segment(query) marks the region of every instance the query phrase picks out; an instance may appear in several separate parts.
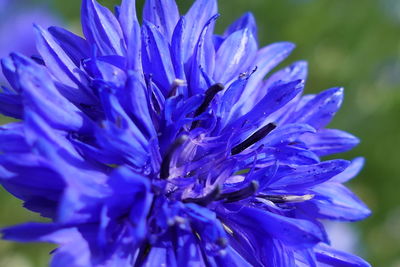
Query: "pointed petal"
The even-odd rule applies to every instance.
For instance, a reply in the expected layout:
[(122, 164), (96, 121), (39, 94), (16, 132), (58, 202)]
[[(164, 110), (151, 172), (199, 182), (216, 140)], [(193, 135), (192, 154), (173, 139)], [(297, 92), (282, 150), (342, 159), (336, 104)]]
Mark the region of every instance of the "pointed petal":
[(301, 139), (307, 146), (313, 152), (320, 156), (324, 156), (347, 151), (359, 144), (359, 139), (352, 135), (346, 132), (340, 130), (332, 129), (323, 129), (313, 134), (307, 134), (302, 136)]
[(124, 40), (122, 31), (117, 19), (115, 17), (108, 9), (102, 6), (95, 0), (82, 0), (82, 28), (85, 36), (89, 42), (96, 44), (102, 55), (124, 55), (123, 40)]
[(274, 130), (260, 142), (266, 146), (275, 146), (284, 143), (289, 143), (294, 142), (301, 136), (307, 133), (315, 133), (315, 129), (310, 126), (306, 124), (288, 124), (278, 127)]
[(228, 36), (224, 42), (220, 46), (216, 54), (216, 64), (218, 67), (215, 71), (213, 79), (224, 84), (231, 80), (241, 72), (246, 71), (249, 65), (252, 61), (257, 51), (257, 42), (253, 34), (249, 29), (245, 28), (245, 29), (237, 31)]
[[(248, 207), (243, 207), (238, 213), (229, 217), (229, 220), (231, 220), (240, 226), (241, 231), (249, 232), (253, 232), (253, 235), (265, 235), (275, 238), (288, 245), (298, 248), (305, 248), (313, 246), (323, 240), (323, 234), (318, 227), (308, 220), (296, 219), (283, 216), (256, 208)], [(239, 236), (242, 233), (238, 232)], [(233, 229), (234, 231), (240, 229)], [(256, 224), (258, 227), (254, 227)]]
[(257, 28), (256, 21), (254, 16), (251, 12), (247, 12), (229, 26), (228, 28), (224, 33), (224, 37), (226, 37), (235, 32), (240, 30), (247, 29), (248, 29), (253, 36), (257, 39)]
[(86, 240), (83, 239), (81, 233), (75, 228), (65, 228), (52, 224), (28, 223), (26, 224), (20, 225), (4, 229), (2, 231), (4, 239), (22, 242), (49, 242), (61, 245), (61, 247), (56, 250), (50, 265), (54, 267), (70, 266), (79, 267), (91, 266), (90, 259), (90, 250)]
[(212, 29), (218, 16), (216, 15), (211, 17), (204, 27), (202, 31), (195, 49), (194, 52), (191, 63), (191, 70), (188, 76), (191, 91), (192, 95), (203, 93), (213, 84), (210, 83), (209, 76), (214, 72), (215, 62), (215, 52), (213, 44), (208, 36), (210, 36), (212, 32)]
[(183, 42), (182, 46), (182, 50), (184, 54), (184, 62), (186, 63), (191, 56), (199, 39), (201, 33), (204, 27), (211, 17), (217, 14), (217, 0), (196, 0), (196, 1), (185, 16), (186, 22), (185, 32), (184, 34), (186, 37)]
[(62, 28), (52, 26), (48, 30), (58, 44), (74, 63), (76, 66), (80, 66), (82, 60), (88, 58), (90, 54), (90, 50), (88, 42), (80, 36), (74, 34), (69, 31)]
[(126, 40), (129, 40), (130, 36), (131, 36), (134, 25), (138, 23), (137, 17), (136, 6), (136, 0), (122, 0), (120, 10), (119, 18), (120, 24)]
[(364, 165), (365, 159), (361, 157), (360, 157), (353, 159), (350, 165), (346, 170), (335, 176), (332, 180), (333, 182), (344, 183), (345, 183), (353, 178), (358, 175), (359, 171), (360, 172)]
[(175, 70), (175, 74), (177, 78), (186, 81), (186, 77), (184, 67), (185, 58), (185, 54), (183, 48), (182, 48), (184, 44), (186, 36), (185, 35), (185, 29), (186, 25), (185, 18), (183, 15), (179, 20), (175, 28), (172, 36), (171, 47), (171, 53), (173, 65)]
[(268, 187), (274, 189), (297, 190), (314, 186), (323, 183), (344, 170), (349, 166), (349, 162), (345, 160), (331, 160), (312, 165), (299, 166), (295, 167), (282, 167), (282, 169), (277, 172), (278, 176), (274, 177)]
[(171, 58), (169, 49), (168, 44), (154, 25), (153, 25), (148, 22), (146, 22), (142, 29), (142, 37), (143, 43), (142, 47), (143, 61), (143, 66), (144, 72), (148, 75), (152, 75), (152, 78), (155, 83), (163, 92), (164, 96), (167, 96), (171, 88), (172, 83), (175, 78), (174, 73), (174, 69), (171, 62)]
[(274, 73), (268, 78), (263, 86), (266, 90), (275, 85), (281, 83), (286, 83), (297, 80), (306, 80), (308, 72), (308, 65), (306, 61), (298, 61), (287, 67)]
[[(285, 105), (302, 91), (304, 86), (304, 82), (300, 80), (281, 85), (279, 85), (271, 89), (250, 111), (234, 122), (235, 125), (242, 125), (246, 121), (258, 127), (263, 124), (266, 117)], [(229, 125), (225, 128), (229, 128), (230, 123)], [(244, 96), (242, 94), (241, 100)], [(260, 116), (261, 113), (264, 116)]]
[(22, 99), (20, 95), (10, 93), (0, 92), (0, 114), (2, 114), (6, 116), (11, 117), (18, 119), (22, 119), (24, 110), (24, 108), (22, 103)]
[(143, 19), (150, 22), (158, 28), (163, 35), (164, 35), (168, 42), (170, 42), (174, 29), (179, 19), (179, 12), (175, 0), (146, 0), (143, 11)]
[[(317, 207), (316, 215), (320, 218), (327, 219), (350, 221), (356, 221), (364, 219), (369, 216), (371, 212), (368, 208), (357, 196), (344, 186), (340, 184), (328, 182), (322, 185), (316, 187), (312, 190), (318, 195), (307, 204), (312, 205)], [(314, 210), (313, 208), (308, 210)]]
[(291, 117), (291, 122), (307, 123), (317, 129), (323, 128), (329, 123), (340, 107), (342, 103), (343, 97), (343, 88), (333, 88), (322, 92), (314, 97), (310, 100), (299, 110)]
[(46, 119), (50, 124), (56, 128), (63, 130), (84, 131), (90, 129), (89, 125), (93, 124), (78, 108), (62, 96), (54, 86), (48, 73), (40, 66), (35, 63), (31, 60), (13, 53), (12, 57), (17, 68), (20, 86), (23, 92), (23, 98), (25, 102), (25, 112), (28, 108), (32, 112), (36, 112), (42, 117)]
[(258, 102), (257, 96), (255, 93), (258, 88), (260, 83), (268, 73), (290, 54), (294, 48), (294, 44), (287, 42), (283, 42), (279, 43), (275, 43), (265, 47), (258, 51), (254, 61), (252, 65), (257, 68), (256, 72), (250, 78), (242, 97), (243, 112), (247, 111), (251, 106), (245, 104), (245, 102), (254, 103)]
[(54, 76), (57, 79), (62, 83), (68, 86), (73, 92), (65, 91), (66, 97), (70, 98), (73, 94), (75, 99), (79, 99), (81, 103), (90, 104), (94, 103), (94, 95), (90, 94), (88, 89), (84, 87), (81, 81), (80, 82), (81, 78), (77, 70), (78, 68), (75, 64), (58, 44), (49, 32), (44, 30), (37, 26), (36, 25), (37, 48), (42, 57), (45, 62), (48, 69)]
[(314, 249), (318, 262), (325, 264), (329, 266), (355, 267), (371, 267), (371, 265), (367, 262), (357, 256), (341, 251), (336, 250), (324, 244), (320, 244)]

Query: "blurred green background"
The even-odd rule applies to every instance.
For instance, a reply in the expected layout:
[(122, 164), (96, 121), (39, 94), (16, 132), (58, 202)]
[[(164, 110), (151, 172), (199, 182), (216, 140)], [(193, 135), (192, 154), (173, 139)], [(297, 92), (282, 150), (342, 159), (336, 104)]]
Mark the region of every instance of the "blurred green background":
[[(311, 93), (335, 86), (345, 86), (346, 95), (344, 104), (331, 126), (351, 132), (363, 141), (355, 150), (343, 156), (348, 159), (361, 155), (366, 157), (366, 166), (360, 175), (350, 183), (351, 188), (364, 200), (373, 211), (373, 215), (366, 220), (352, 225), (354, 231), (360, 238), (357, 247), (357, 252), (371, 262), (373, 266), (400, 267), (400, 161), (400, 124), (399, 120), (400, 110), (400, 1), (396, 0), (313, 0), (219, 0), (221, 16), (218, 23), (219, 33), (233, 20), (248, 10), (255, 14), (259, 27), (259, 39), (262, 46), (275, 41), (291, 41), (297, 44), (297, 49), (285, 64), (298, 59), (309, 60), (309, 75), (306, 92)], [(19, 267), (38, 266), (46, 266), (50, 245), (15, 244), (0, 241), (0, 266)], [(23, 8), (28, 11), (38, 4), (56, 13), (60, 18), (60, 23), (79, 33), (79, 18), (80, 0), (72, 0), (34, 1), (30, 0)], [(24, 210), (19, 201), (9, 197), (5, 191), (0, 189), (0, 227), (29, 220), (39, 220), (37, 216)], [(184, 11), (192, 1), (182, 0), (179, 3)], [(103, 4), (112, 7), (119, 1), (103, 0)], [(12, 37), (6, 38), (0, 35), (0, 42), (11, 41)], [(7, 122), (6, 118), (0, 118), (2, 123)]]

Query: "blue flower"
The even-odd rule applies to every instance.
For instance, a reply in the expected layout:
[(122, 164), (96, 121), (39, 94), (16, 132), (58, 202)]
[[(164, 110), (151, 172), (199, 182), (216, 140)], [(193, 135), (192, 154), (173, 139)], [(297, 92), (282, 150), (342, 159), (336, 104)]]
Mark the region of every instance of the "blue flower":
[(371, 214), (367, 207), (342, 184), (355, 176), (363, 166), (363, 159), (322, 161), (321, 157), (349, 150), (360, 142), (356, 137), (340, 130), (325, 128), (342, 104), (343, 88), (333, 88), (316, 95), (302, 95), (307, 73), (307, 63), (299, 62), (271, 74), (272, 70), (288, 56), (295, 45), (283, 41), (259, 49), (255, 19), (249, 12), (237, 20), (220, 36), (213, 33), (217, 16), (217, 3), (213, 0), (196, 0), (186, 15), (180, 16), (174, 0), (147, 0), (143, 12), (143, 24), (138, 23), (134, 0), (124, 0), (114, 14), (93, 0), (84, 0), (82, 4), (82, 26), (85, 39), (57, 26), (45, 30), (36, 25), (37, 46), (42, 58), (34, 60), (15, 53), (2, 60), (2, 69), (12, 88), (4, 88), (0, 98), (2, 113), (22, 121), (0, 127), (0, 182), (9, 192), (24, 201), (24, 207), (50, 219), (50, 223), (28, 223), (1, 230), (5, 239), (24, 242), (51, 242), (60, 245), (53, 255), (51, 266), (364, 266), (369, 266), (363, 259), (331, 248), (321, 220), (357, 221)]

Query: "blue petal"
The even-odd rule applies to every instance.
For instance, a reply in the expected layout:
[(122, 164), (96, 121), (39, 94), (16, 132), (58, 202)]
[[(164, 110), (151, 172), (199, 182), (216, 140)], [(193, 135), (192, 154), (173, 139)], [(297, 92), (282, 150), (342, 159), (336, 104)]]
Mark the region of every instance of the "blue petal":
[(229, 26), (228, 28), (224, 33), (224, 37), (226, 37), (235, 32), (240, 30), (247, 29), (248, 29), (253, 36), (257, 39), (257, 30), (256, 21), (253, 14), (251, 12), (247, 12)]
[(278, 172), (277, 176), (272, 179), (268, 187), (274, 189), (297, 190), (304, 189), (310, 187), (320, 184), (330, 179), (347, 168), (349, 166), (349, 162), (345, 160), (331, 160), (312, 165), (299, 166), (295, 167), (284, 167), (280, 170)]
[[(143, 265), (143, 267), (165, 266), (172, 267), (178, 267), (174, 252), (171, 247), (166, 246), (168, 247), (153, 247), (150, 252), (146, 260), (146, 261)], [(185, 264), (189, 264), (188, 260)]]
[(129, 116), (130, 114), (134, 121), (142, 131), (148, 138), (155, 137), (156, 133), (152, 120), (150, 111), (148, 103), (151, 101), (148, 98), (148, 93), (137, 74), (130, 71), (126, 85), (128, 96), (127, 96), (125, 91), (120, 97), (122, 101), (126, 100), (126, 105), (129, 111)]
[(74, 63), (76, 66), (80, 66), (81, 60), (89, 57), (90, 52), (90, 48), (88, 43), (85, 39), (66, 30), (62, 28), (58, 27), (50, 27), (48, 30), (58, 44), (64, 51)]
[(268, 78), (263, 86), (263, 87), (268, 88), (275, 85), (279, 83), (286, 83), (297, 80), (304, 80), (307, 78), (308, 70), (308, 65), (306, 61), (298, 61), (283, 69), (278, 71), (273, 74)]
[(54, 39), (50, 33), (36, 26), (37, 42), (37, 48), (44, 60), (49, 70), (54, 76), (58, 80), (69, 87), (72, 92), (66, 91), (64, 93), (67, 98), (72, 100), (79, 101), (78, 103), (90, 104), (94, 104), (94, 95), (89, 93), (89, 89), (82, 84), (80, 75), (76, 70), (77, 66), (69, 57)]
[(31, 60), (13, 53), (12, 57), (16, 65), (21, 89), (23, 93), (25, 104), (25, 112), (28, 108), (32, 112), (36, 112), (56, 128), (69, 131), (87, 131), (91, 127), (92, 123), (80, 110), (61, 95), (51, 81), (50, 75), (40, 66), (35, 63)]
[(301, 136), (301, 140), (305, 143), (309, 149), (315, 153), (320, 156), (324, 156), (333, 154), (347, 151), (358, 145), (359, 139), (352, 135), (346, 132), (340, 130), (332, 129), (323, 129), (314, 134), (309, 134)]
[(174, 69), (171, 62), (171, 58), (169, 49), (168, 44), (154, 25), (150, 24), (150, 23), (146, 21), (142, 29), (143, 39), (142, 51), (143, 57), (143, 66), (144, 72), (148, 75), (152, 75), (152, 78), (155, 83), (162, 91), (165, 96), (167, 96), (171, 88), (172, 83), (175, 78), (174, 73)]
[(360, 258), (354, 255), (341, 251), (336, 250), (324, 244), (320, 244), (314, 249), (318, 262), (325, 264), (329, 266), (353, 267), (370, 267), (371, 265), (367, 262)]
[(71, 266), (78, 267), (83, 267), (92, 266), (90, 256), (91, 258), (89, 247), (86, 240), (83, 239), (81, 233), (75, 228), (63, 228), (57, 225), (53, 224), (28, 223), (26, 224), (20, 225), (4, 229), (2, 229), (3, 237), (4, 239), (24, 242), (47, 242), (59, 244), (62, 246), (56, 250), (52, 260), (50, 266), (55, 267)]
[(317, 129), (323, 128), (329, 123), (340, 107), (342, 103), (343, 97), (343, 88), (333, 88), (325, 91), (317, 95), (310, 100), (298, 111), (292, 116), (290, 121), (295, 122), (303, 123), (307, 123)]
[(150, 22), (156, 26), (160, 31), (164, 35), (168, 42), (170, 42), (174, 29), (179, 19), (179, 12), (175, 0), (146, 0), (143, 11), (143, 19)]
[(276, 146), (276, 145), (289, 143), (296, 142), (299, 137), (307, 133), (314, 133), (315, 129), (310, 126), (306, 124), (288, 124), (278, 127), (274, 130), (268, 135), (260, 142), (266, 146)]
[(319, 162), (319, 158), (313, 153), (309, 150), (293, 146), (287, 145), (281, 145), (283, 146), (272, 147), (268, 147), (262, 151), (266, 156), (261, 158), (262, 162), (270, 161), (271, 163), (277, 160), (282, 164), (288, 164), (303, 165), (314, 164)]
[(95, 0), (82, 0), (82, 28), (85, 36), (89, 42), (96, 44), (102, 55), (124, 55), (123, 39), (123, 34), (119, 22), (111, 12), (111, 11), (101, 5)]
[(25, 140), (24, 131), (24, 127), (22, 123), (18, 122), (19, 123), (11, 123), (4, 125), (0, 126), (0, 154), (7, 153), (19, 153), (30, 152), (30, 149), (28, 145)]
[[(269, 91), (250, 111), (234, 122), (234, 125), (241, 125), (247, 121), (251, 124), (254, 124), (257, 128), (263, 124), (268, 115), (272, 114), (274, 112), (285, 105), (303, 90), (304, 82), (300, 80), (299, 80), (285, 84), (276, 86)], [(232, 123), (225, 127), (225, 128), (229, 128)], [(258, 115), (263, 114), (263, 117)], [(244, 98), (243, 94), (241, 98)]]
[(257, 92), (259, 83), (263, 80), (266, 74), (268, 73), (290, 54), (294, 48), (294, 44), (286, 42), (279, 43), (275, 43), (263, 48), (257, 52), (255, 59), (252, 65), (257, 68), (256, 72), (250, 78), (243, 95), (241, 103), (244, 112), (252, 108), (245, 102), (256, 103), (259, 101), (256, 97), (260, 97), (254, 93)]
[(122, 1), (118, 18), (119, 18), (120, 24), (126, 40), (128, 40), (128, 42), (133, 41), (129, 39), (135, 26), (135, 24), (138, 24), (136, 9), (136, 0), (122, 0)]
[[(357, 196), (344, 186), (340, 184), (336, 183), (329, 182), (316, 187), (311, 190), (316, 193), (316, 197), (309, 202), (304, 204), (316, 206), (317, 210), (316, 215), (321, 218), (328, 219), (350, 221), (356, 221), (364, 219), (370, 215), (371, 211), (367, 207)], [(311, 208), (307, 210), (315, 210)]]
[(188, 78), (192, 95), (205, 92), (211, 85), (209, 81), (209, 77), (205, 77), (205, 75), (210, 74), (214, 72), (215, 62), (215, 54), (214, 47), (210, 39), (206, 36), (210, 34), (212, 29), (218, 16), (218, 15), (211, 17), (204, 27), (202, 31), (195, 49), (194, 54), (192, 58), (190, 71), (188, 74)]
[(19, 92), (19, 85), (18, 78), (16, 72), (16, 67), (11, 57), (4, 57), (6, 58), (2, 58), (1, 61), (2, 71), (4, 76), (7, 80), (13, 89)]
[(253, 34), (249, 29), (245, 28), (229, 35), (219, 48), (216, 54), (216, 63), (217, 67), (214, 73), (214, 79), (219, 82), (225, 84), (241, 72), (245, 72), (256, 54), (257, 50), (257, 42)]
[[(191, 7), (185, 17), (186, 19), (186, 26), (184, 29), (184, 35), (185, 37), (182, 44), (182, 50), (184, 54), (184, 62), (186, 63), (191, 56), (199, 39), (204, 27), (211, 17), (217, 14), (217, 0), (197, 0)], [(212, 30), (209, 31), (212, 32)]]
[[(318, 227), (311, 222), (307, 220), (286, 217), (256, 208), (248, 207), (243, 207), (238, 213), (229, 217), (229, 220), (231, 220), (237, 224), (240, 225), (241, 231), (248, 232), (246, 231), (253, 232), (255, 237), (261, 238), (263, 236), (269, 236), (277, 239), (287, 245), (297, 248), (306, 248), (311, 247), (323, 240), (323, 234)], [(233, 229), (234, 232), (239, 229)], [(240, 235), (240, 231), (236, 234)], [(257, 225), (257, 227), (253, 226)]]
[(7, 90), (3, 87), (3, 92), (0, 92), (0, 113), (6, 116), (11, 117), (18, 119), (20, 119), (23, 117), (24, 109), (21, 96), (10, 90), (5, 91)]
[(333, 182), (344, 183), (350, 180), (356, 176), (360, 172), (364, 165), (365, 160), (361, 157), (359, 157), (352, 160), (350, 165), (346, 170), (335, 176), (332, 180)]
[(146, 236), (147, 226), (146, 218), (147, 218), (150, 208), (152, 200), (152, 196), (150, 192), (150, 183), (147, 177), (137, 174), (125, 167), (120, 167), (111, 174), (108, 182), (111, 190), (110, 197), (105, 200), (105, 205), (108, 210), (108, 214), (111, 219), (116, 219), (125, 214), (129, 214), (130, 221), (135, 225), (134, 232), (131, 233), (133, 238), (138, 242)]
[(186, 25), (185, 18), (183, 15), (179, 20), (174, 30), (171, 43), (171, 52), (172, 60), (175, 71), (176, 77), (183, 80), (186, 80), (185, 73), (184, 69), (185, 55), (183, 48), (182, 48), (184, 44), (186, 36), (185, 35), (185, 29)]

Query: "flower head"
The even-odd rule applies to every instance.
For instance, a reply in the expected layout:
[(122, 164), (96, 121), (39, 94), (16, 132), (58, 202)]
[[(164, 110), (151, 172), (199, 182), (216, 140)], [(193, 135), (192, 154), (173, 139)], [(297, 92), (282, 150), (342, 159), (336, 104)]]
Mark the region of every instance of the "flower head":
[(307, 74), (307, 64), (299, 61), (270, 75), (272, 70), (288, 56), (295, 45), (286, 42), (276, 43), (260, 49), (257, 42), (257, 30), (253, 16), (249, 13), (238, 19), (221, 36), (213, 33), (218, 6), (214, 0), (196, 0), (186, 15), (180, 16), (175, 0), (149, 0), (145, 2), (142, 25), (137, 20), (134, 0), (124, 0), (114, 14), (93, 0), (82, 0), (82, 26), (85, 39), (57, 26), (45, 30), (36, 25), (37, 45), (41, 58), (34, 60), (15, 53), (2, 60), (3, 72), (13, 88), (5, 88), (0, 97), (0, 112), (22, 121), (0, 127), (0, 182), (7, 190), (24, 201), (24, 207), (51, 219), (51, 223), (30, 223), (3, 229), (5, 240), (51, 242), (60, 245), (53, 255), (52, 266), (314, 266), (322, 264), (336, 266), (368, 266), (361, 258), (331, 248), (320, 219), (351, 221), (363, 219), (371, 213), (367, 207), (342, 184), (356, 175), (362, 166), (364, 159), (322, 161), (320, 157), (349, 150), (358, 143), (358, 138), (339, 130), (325, 128), (341, 105), (343, 94), (342, 88), (333, 88), (316, 95), (301, 96)]

